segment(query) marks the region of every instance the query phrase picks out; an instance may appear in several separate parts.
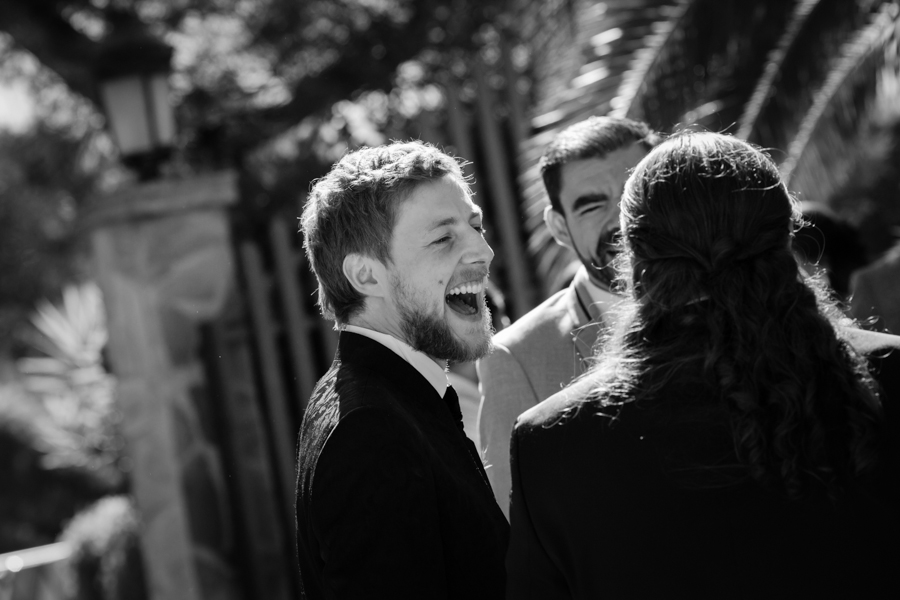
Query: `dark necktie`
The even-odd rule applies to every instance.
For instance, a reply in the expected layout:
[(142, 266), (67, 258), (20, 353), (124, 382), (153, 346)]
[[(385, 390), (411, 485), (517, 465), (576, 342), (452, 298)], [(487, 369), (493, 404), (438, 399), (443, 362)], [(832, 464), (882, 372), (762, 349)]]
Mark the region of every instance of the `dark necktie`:
[(448, 385), (443, 398), (452, 416), (456, 423), (457, 427), (461, 433), (465, 434), (462, 414), (460, 408), (458, 395), (453, 387)]
[(486, 492), (491, 498), (493, 493), (482, 463), (474, 444), (465, 434), (464, 425), (458, 396), (455, 390), (452, 386), (448, 386), (443, 397), (444, 400), (453, 418), (456, 422), (457, 427), (465, 442), (466, 449), (476, 468), (486, 489)]

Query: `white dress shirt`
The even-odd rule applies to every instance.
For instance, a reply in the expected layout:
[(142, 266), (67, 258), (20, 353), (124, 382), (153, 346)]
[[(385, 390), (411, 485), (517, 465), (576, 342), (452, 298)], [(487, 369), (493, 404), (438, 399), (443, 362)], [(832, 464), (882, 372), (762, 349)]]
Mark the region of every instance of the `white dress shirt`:
[(595, 284), (588, 278), (585, 283), (585, 287), (590, 297), (592, 304), (599, 305), (601, 314), (605, 313), (608, 308), (619, 301), (621, 297), (605, 289), (601, 288)]
[(450, 383), (446, 371), (446, 366), (443, 368), (427, 355), (416, 350), (406, 343), (388, 334), (381, 333), (370, 329), (348, 324), (343, 326), (342, 330), (364, 336), (376, 341), (390, 349), (410, 364), (432, 385), (442, 399)]

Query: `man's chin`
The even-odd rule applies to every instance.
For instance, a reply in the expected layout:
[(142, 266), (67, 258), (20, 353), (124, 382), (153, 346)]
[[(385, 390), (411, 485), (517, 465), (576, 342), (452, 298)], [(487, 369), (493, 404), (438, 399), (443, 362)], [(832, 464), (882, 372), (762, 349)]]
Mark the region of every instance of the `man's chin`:
[(465, 362), (477, 360), (488, 354), (493, 350), (492, 339), (494, 331), (491, 325), (490, 313), (486, 307), (482, 307), (476, 320), (471, 319), (464, 315), (452, 314), (460, 319), (455, 320), (451, 316), (451, 323), (448, 324), (458, 345), (465, 347), (468, 357), (464, 360), (452, 360), (452, 362)]
[[(604, 259), (594, 259), (593, 265), (585, 265), (588, 272), (589, 279), (595, 286), (612, 292), (616, 275), (615, 268), (612, 266), (615, 255), (608, 255), (604, 254)], [(605, 266), (597, 267), (598, 263)]]
[(477, 360), (491, 353), (493, 350), (492, 335), (486, 335), (476, 339), (460, 340), (460, 343), (466, 347), (468, 356), (466, 360), (452, 362), (468, 362)]
[(412, 307), (403, 307), (401, 311), (401, 325), (406, 341), (415, 349), (437, 359), (457, 363), (473, 361), (483, 356), (490, 350), (491, 334), (490, 312), (483, 306), (479, 312), (480, 318), (475, 321), (448, 310), (439, 316), (416, 310)]

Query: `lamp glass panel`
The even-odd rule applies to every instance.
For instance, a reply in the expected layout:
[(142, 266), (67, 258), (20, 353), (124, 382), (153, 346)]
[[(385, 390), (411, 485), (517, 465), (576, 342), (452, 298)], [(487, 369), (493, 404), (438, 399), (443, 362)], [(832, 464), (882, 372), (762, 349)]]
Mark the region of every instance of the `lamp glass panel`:
[(148, 117), (142, 83), (140, 76), (130, 76), (104, 82), (101, 87), (101, 92), (106, 111), (112, 126), (112, 130), (120, 151), (124, 155), (146, 152), (153, 149), (149, 128)]
[(150, 83), (150, 91), (156, 127), (156, 139), (159, 146), (170, 146), (174, 144), (175, 136), (175, 122), (172, 108), (169, 103), (169, 90), (167, 73), (159, 73), (151, 76)]

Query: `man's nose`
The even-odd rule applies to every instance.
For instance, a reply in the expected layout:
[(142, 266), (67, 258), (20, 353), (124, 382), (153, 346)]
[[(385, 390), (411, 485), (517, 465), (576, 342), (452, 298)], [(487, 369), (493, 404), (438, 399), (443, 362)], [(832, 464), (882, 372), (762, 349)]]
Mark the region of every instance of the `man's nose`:
[(615, 203), (606, 214), (601, 224), (601, 238), (611, 235), (613, 230), (618, 230), (620, 227), (620, 216), (621, 212), (619, 203)]
[(472, 243), (467, 256), (468, 262), (475, 263), (482, 263), (489, 266), (494, 256), (494, 252), (481, 233), (473, 230)]
[(610, 213), (610, 220), (612, 220), (618, 225), (620, 217), (621, 211), (621, 195), (616, 201)]

